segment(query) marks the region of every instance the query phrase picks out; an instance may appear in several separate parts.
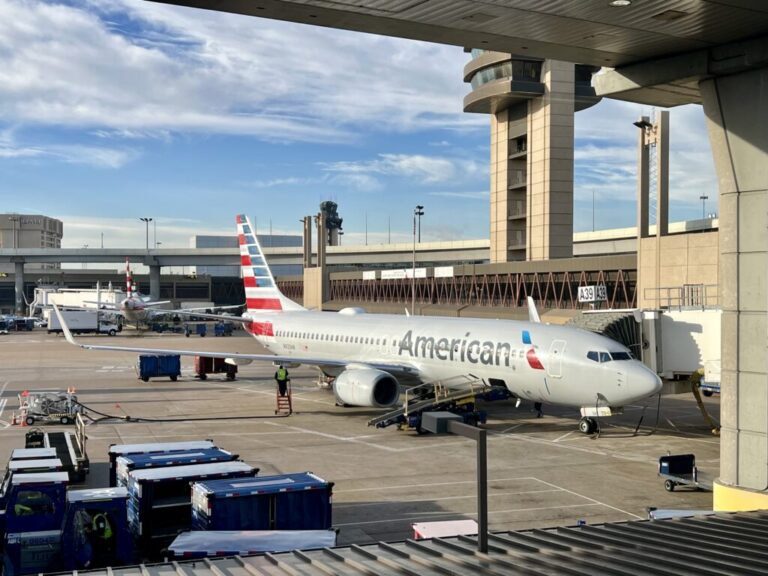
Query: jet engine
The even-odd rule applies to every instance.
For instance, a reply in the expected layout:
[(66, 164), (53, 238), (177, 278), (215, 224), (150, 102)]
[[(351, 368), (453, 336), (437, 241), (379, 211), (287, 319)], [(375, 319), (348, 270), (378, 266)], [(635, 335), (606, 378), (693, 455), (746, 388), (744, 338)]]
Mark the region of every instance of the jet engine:
[(397, 380), (390, 374), (380, 370), (369, 368), (356, 368), (344, 370), (334, 381), (333, 387), (336, 398), (339, 404), (354, 406), (383, 408), (392, 406), (399, 400), (399, 386)]

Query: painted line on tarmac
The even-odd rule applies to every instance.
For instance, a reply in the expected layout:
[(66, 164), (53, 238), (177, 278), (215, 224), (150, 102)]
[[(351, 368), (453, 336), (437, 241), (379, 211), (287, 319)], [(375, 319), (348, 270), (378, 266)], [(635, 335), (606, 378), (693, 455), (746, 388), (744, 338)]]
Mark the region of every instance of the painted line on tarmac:
[[(477, 500), (476, 494), (464, 494), (466, 495), (440, 497), (436, 498), (397, 499), (399, 500), (371, 502), (334, 502), (334, 508), (339, 507), (351, 507), (374, 506), (379, 506), (383, 503), (408, 503), (429, 502), (453, 500), (470, 499)], [(506, 492), (494, 492), (493, 497), (517, 495), (536, 494), (550, 493), (557, 492), (561, 492), (561, 490), (555, 489), (547, 489), (543, 490), (518, 491)], [(340, 492), (334, 492), (334, 495), (338, 495)]]
[(562, 440), (567, 438), (573, 434), (574, 434), (575, 431), (570, 431), (552, 441), (555, 443), (559, 442)]
[[(233, 390), (237, 390), (245, 392), (265, 395), (275, 397), (275, 391), (256, 390), (252, 388), (232, 386), (228, 386), (224, 384), (217, 384), (215, 388), (225, 388)], [(304, 397), (304, 395), (300, 393), (301, 394), (292, 394), (292, 398), (308, 402), (312, 402), (329, 406), (335, 406), (335, 403), (331, 402), (313, 399)]]
[(546, 485), (556, 488), (573, 495), (587, 500), (595, 504), (600, 505), (630, 516), (637, 519), (644, 519), (643, 517), (600, 501), (557, 485), (537, 478), (538, 481)]
[[(412, 523), (418, 521), (420, 517), (427, 518), (467, 516), (477, 516), (476, 512), (425, 512), (421, 513), (415, 513), (409, 517), (356, 522), (333, 524), (337, 527), (351, 526), (350, 527), (375, 524), (401, 522), (408, 522)], [(500, 510), (489, 510), (489, 516), (508, 513), (555, 510), (570, 508), (578, 508), (600, 506), (600, 503), (585, 503), (583, 504), (567, 505), (544, 507), (521, 508)]]
[(263, 424), (282, 427), (307, 434), (338, 441), (363, 445), (392, 453), (400, 453), (415, 450), (425, 450), (433, 448), (443, 448), (449, 446), (470, 443), (470, 439), (454, 442), (426, 445), (411, 446), (404, 448), (399, 448), (384, 444), (378, 444), (361, 440), (356, 437), (350, 437), (342, 436), (299, 427), (285, 425), (277, 422), (268, 421)]
[[(431, 487), (448, 486), (464, 484), (476, 484), (478, 480), (474, 479), (473, 480), (416, 484), (393, 485), (372, 487), (368, 488), (354, 488), (339, 490), (334, 490), (334, 493), (362, 492), (369, 491), (374, 491), (378, 492), (387, 490), (416, 488)], [(506, 478), (494, 478), (488, 480), (488, 484), (502, 482), (528, 480), (539, 481), (534, 477), (510, 477)]]

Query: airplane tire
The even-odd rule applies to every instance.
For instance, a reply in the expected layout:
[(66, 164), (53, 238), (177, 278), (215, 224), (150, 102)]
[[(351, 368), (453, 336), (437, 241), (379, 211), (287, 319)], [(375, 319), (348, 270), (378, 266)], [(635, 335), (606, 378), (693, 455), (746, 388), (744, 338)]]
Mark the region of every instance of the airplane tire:
[(578, 428), (581, 433), (586, 434), (590, 434), (594, 433), (597, 429), (597, 423), (591, 418), (583, 417), (579, 422)]

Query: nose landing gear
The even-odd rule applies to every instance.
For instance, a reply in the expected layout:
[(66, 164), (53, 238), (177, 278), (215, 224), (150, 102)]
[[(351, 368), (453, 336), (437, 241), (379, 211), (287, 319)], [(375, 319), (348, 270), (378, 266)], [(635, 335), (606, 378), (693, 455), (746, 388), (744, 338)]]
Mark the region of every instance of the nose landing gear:
[(597, 422), (594, 418), (586, 417), (582, 417), (579, 422), (578, 427), (579, 431), (585, 434), (592, 434), (598, 431), (599, 427)]

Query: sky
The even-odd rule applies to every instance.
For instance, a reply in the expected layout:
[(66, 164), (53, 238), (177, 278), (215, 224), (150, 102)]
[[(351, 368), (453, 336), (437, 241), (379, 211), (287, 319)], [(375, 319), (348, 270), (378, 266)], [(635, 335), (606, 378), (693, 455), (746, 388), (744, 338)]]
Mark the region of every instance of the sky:
[[(320, 201), (334, 200), (344, 221), (344, 244), (410, 241), (413, 206), (425, 205), (421, 236), (424, 241), (487, 238), (489, 233), (489, 116), (462, 113), (462, 99), (471, 89), (461, 78), (468, 57), (461, 48), (164, 5), (142, 0), (86, 0), (76, 1), (0, 0), (0, 212), (42, 213), (64, 221), (63, 247), (106, 247), (144, 247), (146, 229), (139, 217), (154, 217), (149, 242), (165, 247), (187, 246), (191, 234), (234, 234), (234, 214), (250, 214), (260, 233), (301, 233), (300, 218), (317, 212)], [(574, 230), (591, 230), (594, 223), (596, 230), (635, 225), (636, 117), (653, 114), (652, 108), (605, 99), (595, 107), (577, 114), (575, 136)], [(702, 217), (701, 194), (708, 194), (707, 212), (717, 212), (716, 181), (702, 108), (694, 105), (671, 109), (670, 218), (675, 221)]]

